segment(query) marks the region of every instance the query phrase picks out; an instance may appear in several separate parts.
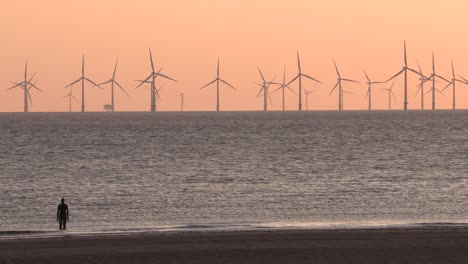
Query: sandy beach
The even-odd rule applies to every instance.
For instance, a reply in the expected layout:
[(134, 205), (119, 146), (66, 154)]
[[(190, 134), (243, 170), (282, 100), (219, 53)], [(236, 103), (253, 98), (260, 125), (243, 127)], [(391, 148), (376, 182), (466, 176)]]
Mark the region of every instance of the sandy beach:
[(348, 263), (468, 263), (468, 227), (420, 227), (415, 228), (366, 229), (340, 230), (285, 230), (263, 231), (209, 232), (173, 232), (117, 235), (67, 236), (56, 238), (37, 238), (0, 240), (0, 263), (148, 263)]

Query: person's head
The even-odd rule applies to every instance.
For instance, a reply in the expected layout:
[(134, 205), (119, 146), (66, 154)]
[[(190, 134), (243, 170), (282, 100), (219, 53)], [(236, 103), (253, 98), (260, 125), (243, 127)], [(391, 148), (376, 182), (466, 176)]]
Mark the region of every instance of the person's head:
[(61, 200), (62, 205), (64, 203), (65, 199), (63, 197)]

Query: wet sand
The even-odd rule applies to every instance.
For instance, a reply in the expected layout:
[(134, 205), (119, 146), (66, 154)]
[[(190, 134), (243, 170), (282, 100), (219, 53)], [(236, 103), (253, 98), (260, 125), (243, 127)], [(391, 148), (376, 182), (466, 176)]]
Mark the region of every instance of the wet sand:
[(40, 238), (0, 240), (0, 263), (150, 263), (286, 263), (290, 264), (299, 263), (468, 263), (468, 227), (426, 227), (424, 228), (363, 229), (355, 230), (285, 230), (263, 231), (209, 232), (172, 232), (118, 235), (68, 236), (53, 238)]

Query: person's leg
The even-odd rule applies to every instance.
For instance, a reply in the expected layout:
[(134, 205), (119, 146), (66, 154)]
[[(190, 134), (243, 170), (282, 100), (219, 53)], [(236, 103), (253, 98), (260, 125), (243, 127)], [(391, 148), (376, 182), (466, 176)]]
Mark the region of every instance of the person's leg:
[(62, 230), (62, 218), (59, 218), (59, 229)]
[(65, 217), (63, 220), (63, 229), (66, 230), (66, 223), (67, 221)]

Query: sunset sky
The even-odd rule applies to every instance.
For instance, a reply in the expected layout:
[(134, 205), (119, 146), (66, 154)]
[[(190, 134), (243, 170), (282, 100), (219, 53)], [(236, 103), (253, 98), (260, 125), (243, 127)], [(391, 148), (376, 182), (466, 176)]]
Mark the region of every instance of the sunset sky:
[[(217, 56), (221, 61), (221, 77), (235, 86), (238, 92), (223, 86), (221, 90), (221, 110), (263, 110), (263, 99), (256, 97), (258, 89), (254, 83), (261, 81), (256, 66), (261, 67), (266, 77), (270, 79), (277, 75), (277, 81), (281, 80), (283, 65), (286, 65), (287, 79), (291, 79), (297, 72), (296, 51), (300, 51), (304, 72), (322, 81), (321, 85), (306, 80), (303, 87), (318, 91), (309, 98), (309, 109), (337, 109), (337, 94), (328, 95), (337, 78), (332, 64), (335, 59), (344, 77), (360, 80), (362, 84), (345, 84), (345, 89), (353, 94), (345, 94), (344, 109), (366, 109), (366, 86), (362, 68), (375, 80), (385, 80), (403, 67), (403, 40), (407, 41), (409, 67), (417, 68), (416, 59), (420, 60), (424, 72), (429, 74), (431, 67), (431, 52), (435, 51), (437, 72), (447, 78), (451, 78), (450, 61), (453, 57), (456, 73), (468, 78), (468, 51), (467, 2), (450, 0), (444, 1), (397, 0), (391, 1), (361, 0), (349, 1), (341, 0), (319, 1), (301, 0), (279, 1), (256, 0), (252, 1), (202, 0), (157, 1), (147, 0), (104, 0), (60, 1), (56, 0), (3, 1), (0, 11), (0, 34), (2, 39), (0, 53), (0, 112), (23, 111), (23, 92), (18, 90), (5, 91), (11, 86), (9, 81), (22, 81), (25, 59), (29, 62), (30, 74), (37, 72), (38, 85), (45, 93), (32, 92), (33, 100), (31, 111), (68, 111), (68, 100), (64, 97), (69, 91), (63, 87), (81, 76), (81, 54), (86, 55), (86, 72), (89, 78), (101, 82), (110, 79), (117, 55), (121, 59), (116, 78), (131, 96), (116, 91), (116, 111), (148, 111), (150, 103), (149, 86), (137, 88), (135, 80), (146, 77), (150, 70), (148, 48), (152, 49), (157, 67), (164, 66), (163, 73), (178, 79), (178, 84), (163, 80), (159, 110), (172, 111), (180, 109), (178, 90), (185, 92), (185, 110), (214, 110), (216, 103), (215, 86), (200, 90), (202, 86), (215, 78)], [(110, 103), (110, 90), (107, 85), (104, 90), (87, 86), (86, 109), (90, 111), (101, 111), (104, 104)], [(409, 108), (419, 108), (420, 99), (416, 95), (417, 76), (410, 74)], [(457, 108), (468, 108), (468, 85), (458, 84)], [(374, 93), (374, 109), (387, 109), (387, 93), (376, 89)], [(403, 108), (403, 78), (399, 77), (394, 85), (397, 101), (393, 103), (396, 108)], [(438, 108), (451, 108), (452, 90), (447, 89), (444, 96), (438, 94)], [(287, 92), (287, 110), (297, 110), (297, 96)], [(281, 93), (272, 93), (272, 109), (281, 110)], [(80, 85), (74, 85), (74, 94), (81, 103)], [(430, 107), (432, 97), (428, 93), (425, 107)], [(78, 112), (81, 104), (74, 104), (73, 109)], [(445, 87), (445, 83), (438, 83), (439, 88)], [(377, 88), (388, 88), (387, 84)]]

